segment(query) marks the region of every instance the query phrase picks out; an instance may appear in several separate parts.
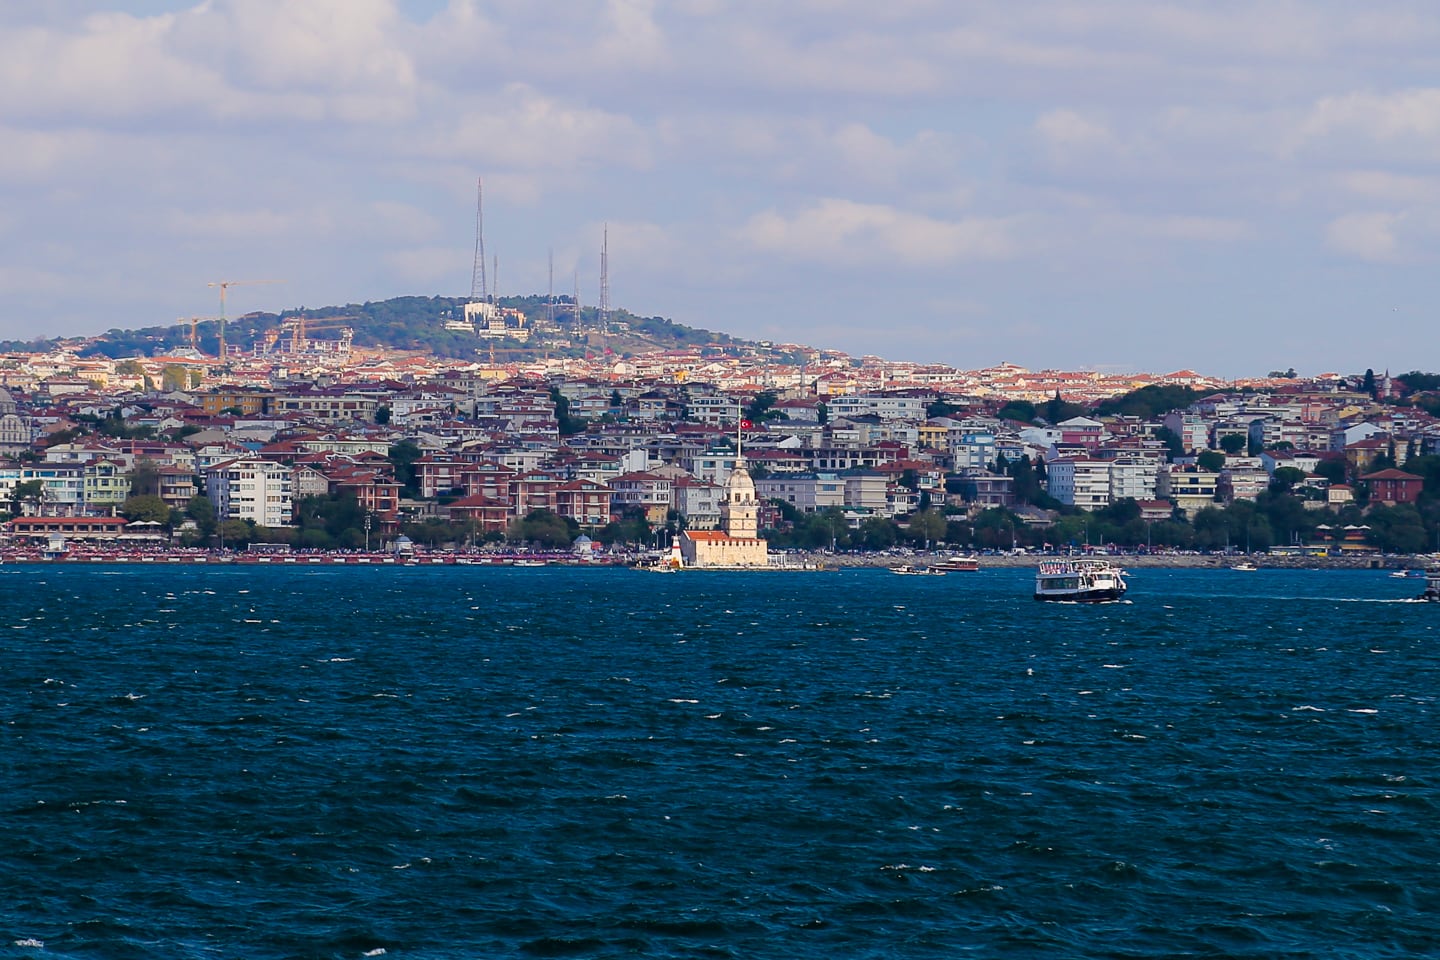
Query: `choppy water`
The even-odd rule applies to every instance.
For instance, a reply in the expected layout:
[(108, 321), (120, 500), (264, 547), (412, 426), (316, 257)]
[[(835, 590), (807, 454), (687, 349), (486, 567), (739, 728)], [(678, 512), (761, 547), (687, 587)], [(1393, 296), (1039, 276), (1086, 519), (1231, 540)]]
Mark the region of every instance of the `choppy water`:
[(1023, 570), (909, 579), (882, 573), (657, 575), (619, 570), (353, 569), (199, 569), (0, 567), (0, 957), (190, 957), (1265, 957), (1368, 958), (1440, 956), (1440, 606), (1405, 602), (1421, 585), (1358, 572), (1140, 571), (1127, 603), (1094, 607), (1033, 603)]

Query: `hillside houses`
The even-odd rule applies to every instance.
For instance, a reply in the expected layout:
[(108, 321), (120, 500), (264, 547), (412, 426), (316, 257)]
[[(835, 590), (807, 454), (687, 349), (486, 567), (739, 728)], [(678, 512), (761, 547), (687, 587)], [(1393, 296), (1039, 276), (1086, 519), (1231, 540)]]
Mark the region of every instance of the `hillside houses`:
[[(1127, 500), (1191, 517), (1206, 507), (1259, 498), (1277, 479), (1304, 493), (1307, 509), (1337, 508), (1360, 488), (1378, 503), (1413, 504), (1425, 479), (1395, 469), (1407, 457), (1436, 451), (1440, 425), (1420, 409), (1388, 406), (1328, 384), (1240, 393), (1187, 370), (1158, 376), (1028, 371), (1010, 364), (974, 371), (815, 354), (803, 372), (690, 350), (665, 355), (509, 365), (372, 357), (309, 382), (240, 362), (213, 386), (203, 380), (219, 372), (196, 362), (193, 378), (155, 390), (161, 371), (142, 359), (143, 378), (62, 353), (0, 362), (12, 392), (0, 394), (7, 462), (0, 463), (0, 496), (26, 490), (24, 509), (34, 515), (111, 517), (125, 505), (137, 469), (154, 470), (154, 494), (178, 511), (203, 494), (224, 518), (267, 528), (293, 526), (306, 498), (351, 498), (380, 536), (394, 535), (408, 519), (462, 522), (498, 534), (538, 510), (594, 528), (629, 516), (699, 530), (716, 529), (740, 437), (759, 498), (780, 501), (797, 514), (834, 514), (854, 529), (870, 518), (903, 520), (927, 503), (966, 514), (1042, 501), (1058, 509), (1098, 511)], [(1084, 413), (1053, 423), (1001, 419), (1000, 412), (1011, 401), (1088, 400), (1166, 384), (1210, 391), (1185, 408), (1144, 415)], [(740, 425), (749, 409), (764, 411), (747, 428)], [(1021, 461), (1034, 482), (1016, 484)]]

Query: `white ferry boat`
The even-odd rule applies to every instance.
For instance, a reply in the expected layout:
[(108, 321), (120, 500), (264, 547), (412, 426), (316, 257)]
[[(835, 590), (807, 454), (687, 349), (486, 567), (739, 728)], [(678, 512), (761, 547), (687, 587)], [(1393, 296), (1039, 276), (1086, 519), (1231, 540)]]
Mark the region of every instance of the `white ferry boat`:
[(932, 565), (932, 569), (948, 572), (974, 572), (979, 570), (979, 558), (971, 557), (953, 556), (940, 559)]
[(1042, 561), (1037, 569), (1034, 597), (1040, 601), (1099, 602), (1116, 601), (1123, 597), (1127, 589), (1123, 570), (1108, 560), (1097, 558), (1075, 558), (1071, 559)]

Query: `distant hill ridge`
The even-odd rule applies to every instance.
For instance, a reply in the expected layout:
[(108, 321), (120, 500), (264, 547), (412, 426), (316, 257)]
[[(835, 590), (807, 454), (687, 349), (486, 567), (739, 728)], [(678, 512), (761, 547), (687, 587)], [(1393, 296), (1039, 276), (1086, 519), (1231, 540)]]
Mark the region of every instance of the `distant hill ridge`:
[[(544, 296), (498, 298), (496, 308), (521, 312), (532, 335), (527, 343), (512, 339), (490, 340), (465, 331), (447, 328), (447, 322), (463, 321), (467, 297), (405, 296), (383, 300), (317, 308), (301, 307), (279, 313), (253, 312), (227, 320), (226, 345), (248, 352), (286, 318), (298, 317), (318, 321), (342, 319), (353, 332), (355, 346), (420, 351), (441, 357), (479, 358), (501, 349), (509, 359), (522, 354), (581, 356), (607, 349), (619, 354), (715, 344), (747, 348), (756, 344), (721, 333), (683, 325), (662, 317), (643, 317), (624, 310), (611, 310), (606, 330), (601, 332), (598, 308), (582, 306), (578, 325), (570, 297), (549, 304)], [(0, 350), (42, 350), (66, 343), (83, 342), (82, 355), (102, 355), (114, 358), (163, 355), (189, 346), (190, 330), (188, 323), (131, 329), (112, 329), (101, 335), (0, 342)], [(208, 319), (196, 325), (196, 347), (211, 356), (218, 352), (219, 322)], [(546, 326), (547, 315), (554, 313), (553, 326)]]

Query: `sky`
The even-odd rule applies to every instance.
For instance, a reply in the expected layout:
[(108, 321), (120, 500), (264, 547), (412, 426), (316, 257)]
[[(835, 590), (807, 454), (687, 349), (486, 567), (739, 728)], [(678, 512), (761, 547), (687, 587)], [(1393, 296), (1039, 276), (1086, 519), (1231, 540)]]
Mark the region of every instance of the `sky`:
[(784, 0), (5, 0), (0, 14), (0, 338), (79, 335), (218, 314), (217, 280), (284, 282), (230, 287), (228, 315), (417, 295), (468, 296), (472, 282), (476, 181), (483, 176), (489, 280), (500, 296), (548, 292), (552, 256), (556, 291), (598, 301), (601, 235), (608, 228), (611, 305), (743, 336), (975, 368), (1006, 361), (1030, 367), (1240, 375), (1440, 369), (1431, 315), (1440, 246), (1440, 8), (1432, 2), (1066, 0)]

